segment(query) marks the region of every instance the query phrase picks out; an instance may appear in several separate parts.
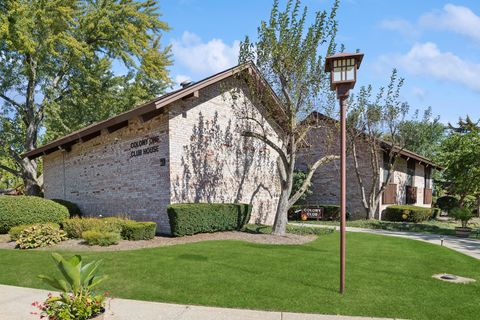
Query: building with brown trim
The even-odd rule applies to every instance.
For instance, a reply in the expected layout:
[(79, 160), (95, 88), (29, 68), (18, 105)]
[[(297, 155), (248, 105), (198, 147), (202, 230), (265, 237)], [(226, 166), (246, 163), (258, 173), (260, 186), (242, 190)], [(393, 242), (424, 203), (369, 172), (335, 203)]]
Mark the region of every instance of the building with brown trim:
[(250, 99), (248, 87), (244, 80), (248, 77), (261, 78), (254, 65), (246, 64), (224, 71), (198, 82), (190, 84), (107, 120), (94, 124), (24, 154), (31, 159), (43, 156), (44, 192), (46, 198), (61, 198), (78, 204), (84, 214), (92, 216), (126, 215), (137, 220), (157, 221), (159, 233), (170, 233), (166, 208), (169, 204), (199, 202), (232, 203), (236, 202), (253, 204), (251, 222), (272, 224), (274, 217), (280, 189), (276, 163), (278, 155), (268, 146), (258, 140), (244, 137), (240, 134), (247, 126), (250, 130), (253, 124), (242, 117), (247, 111), (273, 141), (277, 141), (279, 130), (276, 123), (262, 105)]
[[(408, 150), (397, 150), (398, 154), (395, 164), (393, 173), (389, 180), (382, 197), (377, 214), (377, 219), (387, 206), (397, 204), (409, 204), (424, 207), (432, 207), (432, 192), (433, 186), (432, 171), (436, 169), (442, 169), (431, 160)], [(300, 150), (296, 169), (304, 171), (308, 171), (308, 164), (321, 157), (330, 154), (339, 154), (339, 141), (338, 124), (336, 120), (318, 113), (312, 113), (309, 118), (315, 118), (315, 125), (308, 134), (306, 146)], [(317, 170), (312, 179), (312, 193), (304, 200), (304, 204), (318, 204), (339, 205), (339, 188), (340, 170), (338, 162), (332, 162)], [(355, 166), (352, 155), (348, 151), (347, 160), (347, 210), (352, 215), (352, 219), (364, 219), (366, 215), (362, 200), (360, 185), (356, 175)], [(358, 145), (357, 150), (359, 171), (362, 177), (367, 193), (372, 185), (373, 173), (368, 145)], [(379, 157), (378, 162), (381, 167), (380, 176), (377, 180), (380, 186), (388, 177), (388, 158), (384, 159), (388, 151), (388, 143), (379, 143), (377, 153)]]

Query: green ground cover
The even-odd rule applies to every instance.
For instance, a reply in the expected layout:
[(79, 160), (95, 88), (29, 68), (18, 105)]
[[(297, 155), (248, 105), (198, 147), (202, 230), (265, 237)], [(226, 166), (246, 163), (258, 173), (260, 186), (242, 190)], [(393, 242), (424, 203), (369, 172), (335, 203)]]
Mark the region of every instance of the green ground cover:
[[(406, 231), (436, 234), (451, 235), (455, 235), (455, 227), (461, 226), (460, 223), (454, 220), (432, 220), (419, 223), (409, 223), (395, 222), (372, 220), (352, 220), (347, 222), (347, 227), (353, 227), (373, 229), (378, 229), (394, 231)], [(339, 226), (339, 221), (323, 221), (309, 220), (307, 221), (291, 221), (294, 222), (312, 224), (319, 224), (331, 226)], [(480, 218), (475, 218), (470, 221), (469, 226), (474, 229), (480, 228)], [(471, 238), (478, 238), (478, 233), (472, 233)]]
[[(236, 241), (211, 241), (158, 248), (127, 251), (94, 253), (90, 252), (81, 253), (85, 260), (104, 259), (102, 271), (111, 277), (100, 288), (108, 290), (116, 297), (168, 302), (238, 308), (300, 312), (401, 318), (408, 319), (473, 319), (478, 318), (480, 289), (480, 261), (445, 248), (413, 240), (358, 233), (347, 233), (347, 283), (345, 296), (338, 295), (338, 233), (320, 235), (316, 241), (303, 245), (265, 245)], [(40, 288), (48, 288), (35, 276), (55, 272), (49, 251), (0, 250), (0, 284)], [(443, 272), (457, 274), (476, 279), (476, 283), (465, 285), (447, 283), (431, 278), (433, 274)]]

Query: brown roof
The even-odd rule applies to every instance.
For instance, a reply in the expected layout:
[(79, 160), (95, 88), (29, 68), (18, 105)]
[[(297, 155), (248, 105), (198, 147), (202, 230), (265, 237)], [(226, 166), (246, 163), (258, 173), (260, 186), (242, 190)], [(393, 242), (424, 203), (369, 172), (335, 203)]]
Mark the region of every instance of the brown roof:
[[(395, 148), (395, 152), (398, 152), (402, 157), (406, 158), (410, 158), (422, 163), (424, 163), (435, 168), (436, 169), (441, 170), (445, 169), (434, 162), (430, 159), (418, 154), (406, 149)], [(339, 121), (328, 116), (318, 112), (314, 111), (304, 120), (308, 121), (309, 118), (321, 118), (321, 119), (337, 123)], [(383, 140), (378, 140), (382, 148), (386, 149), (391, 147), (389, 143)]]
[[(262, 82), (266, 83), (253, 63), (248, 62), (244, 64), (236, 66), (218, 73), (185, 87), (171, 92), (140, 105), (135, 108), (119, 114), (111, 118), (88, 126), (23, 154), (22, 157), (26, 157), (33, 159), (53, 152), (60, 149), (64, 149), (69, 150), (72, 145), (82, 141), (86, 141), (99, 135), (102, 129), (107, 129), (112, 132), (128, 125), (128, 120), (140, 116), (150, 119), (162, 112), (162, 108), (180, 99), (191, 97), (199, 90), (233, 75), (245, 70), (252, 72), (261, 78)], [(273, 91), (267, 84), (267, 88), (278, 103), (278, 99)]]

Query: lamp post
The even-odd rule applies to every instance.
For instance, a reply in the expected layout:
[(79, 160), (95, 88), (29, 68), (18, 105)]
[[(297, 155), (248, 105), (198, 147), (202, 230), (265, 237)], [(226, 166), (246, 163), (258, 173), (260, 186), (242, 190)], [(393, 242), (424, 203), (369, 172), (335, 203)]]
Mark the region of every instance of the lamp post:
[(340, 121), (341, 125), (340, 132), (340, 156), (341, 160), (340, 197), (341, 219), (340, 228), (340, 293), (343, 294), (345, 289), (345, 272), (346, 224), (346, 102), (350, 91), (354, 86), (356, 82), (357, 70), (360, 66), (363, 57), (363, 53), (337, 53), (326, 58), (325, 67), (325, 71), (330, 73), (330, 82), (332, 91), (336, 91), (337, 97), (340, 103)]

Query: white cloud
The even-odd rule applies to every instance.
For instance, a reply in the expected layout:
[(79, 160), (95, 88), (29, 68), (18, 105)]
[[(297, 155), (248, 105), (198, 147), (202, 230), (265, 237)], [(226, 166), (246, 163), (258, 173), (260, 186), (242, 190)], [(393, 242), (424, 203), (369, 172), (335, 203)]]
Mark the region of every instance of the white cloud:
[(413, 24), (410, 22), (404, 19), (385, 19), (380, 22), (380, 27), (384, 29), (390, 30), (398, 32), (403, 35), (409, 37), (417, 37), (420, 33), (419, 29)]
[(236, 65), (238, 60), (240, 41), (235, 41), (230, 45), (226, 44), (220, 39), (212, 39), (207, 42), (202, 42), (202, 39), (197, 35), (191, 32), (185, 31), (180, 40), (176, 40), (172, 42), (172, 49), (175, 61), (185, 66), (194, 73), (209, 74), (215, 73)]
[(480, 92), (480, 64), (464, 60), (450, 52), (442, 52), (435, 43), (429, 42), (423, 43), (415, 44), (407, 54), (390, 57), (381, 57), (384, 62), (389, 60), (412, 74), (430, 76), (440, 80), (444, 80), (459, 83), (476, 91)]
[(427, 90), (424, 89), (419, 87), (413, 87), (412, 90), (412, 94), (416, 97), (421, 101), (423, 101), (427, 95)]
[(446, 4), (443, 8), (443, 10), (438, 10), (425, 14), (420, 18), (419, 23), (422, 26), (436, 29), (449, 30), (469, 37), (480, 42), (480, 16), (476, 15), (470, 8), (463, 6), (459, 6), (451, 4)]

